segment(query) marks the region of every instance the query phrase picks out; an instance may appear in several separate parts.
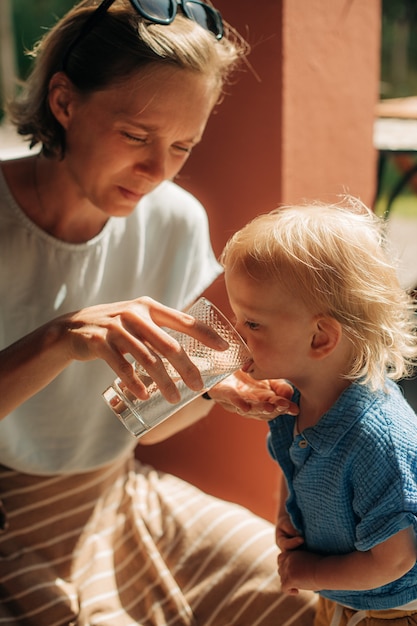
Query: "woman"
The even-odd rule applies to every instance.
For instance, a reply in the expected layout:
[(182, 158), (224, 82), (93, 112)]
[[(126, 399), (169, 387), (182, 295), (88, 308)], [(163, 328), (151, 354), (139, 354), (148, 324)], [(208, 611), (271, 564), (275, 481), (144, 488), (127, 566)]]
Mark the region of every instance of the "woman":
[[(221, 273), (210, 246), (206, 214), (198, 201), (171, 182), (200, 140), (209, 116), (245, 47), (237, 36), (223, 26), (220, 14), (206, 4), (190, 2), (106, 0), (100, 5), (82, 1), (47, 34), (37, 48), (35, 66), (19, 100), (10, 105), (10, 119), (33, 146), (41, 144), (41, 154), (1, 163), (0, 185), (0, 232), (2, 305), (0, 369), (0, 488), (4, 505), (4, 532), (0, 540), (1, 624), (154, 625), (170, 624), (261, 625), (295, 623), (311, 623), (310, 596), (286, 600), (279, 594), (272, 527), (242, 509), (213, 499), (173, 477), (134, 462), (135, 442), (102, 401), (101, 393), (116, 373), (139, 399), (147, 394), (126, 356), (130, 354), (145, 368), (171, 402), (178, 400), (175, 388), (157, 354), (165, 355), (192, 389), (202, 389), (201, 375), (161, 327), (184, 331), (221, 350), (224, 346), (217, 336), (181, 312)], [(289, 409), (286, 384), (266, 381), (251, 389), (251, 403), (240, 395), (250, 385), (243, 374), (217, 387), (212, 396), (225, 406), (253, 416)], [(208, 414), (213, 402), (200, 398), (149, 436), (149, 442), (159, 440)]]

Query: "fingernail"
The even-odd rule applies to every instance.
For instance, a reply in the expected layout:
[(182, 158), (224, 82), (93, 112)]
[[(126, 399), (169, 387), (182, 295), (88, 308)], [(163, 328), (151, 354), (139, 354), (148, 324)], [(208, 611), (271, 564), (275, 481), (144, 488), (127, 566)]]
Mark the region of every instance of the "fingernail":
[(276, 403), (276, 408), (281, 410), (284, 411), (285, 411), (289, 410), (290, 404), (287, 402), (284, 401), (280, 401)]
[(299, 412), (299, 411), (288, 410), (288, 412), (287, 410), (288, 415), (295, 416), (297, 416)]

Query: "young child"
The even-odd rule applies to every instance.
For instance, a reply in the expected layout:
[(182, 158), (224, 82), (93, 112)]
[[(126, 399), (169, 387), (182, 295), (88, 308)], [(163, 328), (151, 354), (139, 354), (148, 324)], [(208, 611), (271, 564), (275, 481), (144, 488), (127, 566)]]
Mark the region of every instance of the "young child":
[(236, 327), (246, 341), (253, 357), (252, 376), (257, 379), (285, 378), (292, 383), (300, 414), (275, 417), (269, 423), (268, 448), (281, 467), (285, 478), (276, 530), (277, 542), (282, 551), (277, 564), (284, 591), (293, 595), (303, 588), (319, 592), (320, 597), (316, 625), (386, 625), (387, 620), (399, 625), (417, 624), (417, 576), (416, 553), (417, 510), (417, 418), (394, 381), (410, 374), (417, 355), (414, 309), (411, 297), (400, 288), (383, 235), (383, 222), (352, 197), (342, 204), (286, 207), (258, 217), (230, 238), (221, 257), (230, 303), (236, 317)]

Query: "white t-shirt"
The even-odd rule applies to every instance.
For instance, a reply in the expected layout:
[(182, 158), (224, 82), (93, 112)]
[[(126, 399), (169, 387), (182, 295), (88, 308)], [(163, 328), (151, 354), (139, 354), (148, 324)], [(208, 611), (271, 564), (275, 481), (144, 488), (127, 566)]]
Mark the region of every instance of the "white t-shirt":
[[(210, 245), (207, 215), (199, 202), (187, 192), (171, 182), (165, 182), (141, 201), (135, 211), (127, 218), (110, 218), (100, 234), (86, 243), (76, 244), (63, 242), (47, 234), (30, 221), (13, 199), (0, 169), (0, 349), (4, 348), (49, 320), (62, 314), (95, 304), (126, 300), (146, 295), (174, 308), (183, 309), (204, 291), (221, 272)], [(104, 361), (73, 362), (45, 388), (0, 421), (0, 463), (26, 473), (37, 474), (72, 473), (95, 468), (107, 463), (136, 445), (136, 441), (107, 406), (100, 395), (116, 375)]]

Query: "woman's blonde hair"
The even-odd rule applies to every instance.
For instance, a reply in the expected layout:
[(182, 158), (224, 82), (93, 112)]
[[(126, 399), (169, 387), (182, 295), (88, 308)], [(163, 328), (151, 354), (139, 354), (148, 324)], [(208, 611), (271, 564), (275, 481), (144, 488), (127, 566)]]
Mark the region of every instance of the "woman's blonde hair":
[[(239, 62), (248, 53), (248, 45), (228, 24), (224, 25), (224, 36), (220, 41), (211, 33), (178, 12), (173, 22), (167, 26), (146, 22), (133, 8), (129, 0), (117, 0), (96, 23), (90, 32), (75, 45), (68, 56), (68, 52), (87, 19), (100, 3), (95, 0), (83, 0), (65, 15), (36, 45), (31, 54), (35, 59), (34, 67), (19, 96), (8, 105), (8, 116), (20, 134), (29, 138), (31, 147), (41, 142), (45, 156), (62, 156), (65, 151), (65, 132), (49, 110), (48, 99), (49, 82), (54, 74), (64, 69), (74, 85), (81, 93), (86, 94), (120, 83), (151, 64), (163, 64), (204, 74), (214, 79), (213, 90), (217, 90), (219, 98)], [(65, 58), (65, 68), (61, 67)]]
[(411, 374), (417, 355), (415, 304), (410, 295), (399, 285), (395, 265), (390, 261), (384, 229), (384, 222), (364, 206), (359, 200), (349, 197), (342, 204), (328, 205), (316, 203), (304, 206), (283, 207), (256, 218), (233, 236), (228, 242), (221, 256), (221, 262), (225, 268), (243, 270), (256, 281), (275, 280), (299, 296), (313, 312), (332, 316), (340, 323), (353, 348), (353, 360), (346, 378), (370, 385), (374, 389), (382, 386), (386, 375), (393, 379), (399, 379)]

